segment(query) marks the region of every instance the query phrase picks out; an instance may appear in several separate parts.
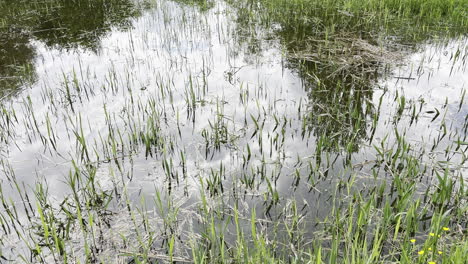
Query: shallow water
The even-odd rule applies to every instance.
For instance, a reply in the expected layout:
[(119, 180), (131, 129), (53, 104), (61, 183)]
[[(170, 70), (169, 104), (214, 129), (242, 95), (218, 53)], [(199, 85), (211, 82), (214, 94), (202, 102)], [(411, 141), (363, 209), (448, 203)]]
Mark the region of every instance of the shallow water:
[[(466, 165), (460, 164), (461, 154), (443, 152), (457, 140), (466, 141), (468, 105), (460, 101), (468, 83), (466, 60), (468, 54), (466, 37), (438, 42), (420, 43), (397, 64), (383, 70), (367, 82), (345, 86), (346, 91), (333, 89), (341, 77), (329, 77), (326, 89), (320, 90), (309, 76), (322, 74), (298, 68), (284, 55), (279, 39), (259, 36), (260, 47), (253, 48), (240, 40), (234, 15), (224, 3), (217, 3), (209, 10), (169, 1), (138, 7), (130, 2), (119, 0), (117, 4), (99, 11), (106, 19), (91, 25), (81, 25), (74, 20), (66, 22), (69, 7), (64, 7), (62, 15), (30, 33), (8, 41), (18, 46), (2, 46), (1, 50), (13, 51), (1, 60), (0, 72), (4, 86), (2, 140), (2, 196), (22, 201), (13, 182), (26, 185), (25, 193), (33, 191), (36, 182), (47, 182), (49, 198), (57, 205), (71, 192), (67, 183), (69, 173), (74, 171), (72, 160), (81, 168), (90, 163), (97, 169), (96, 182), (100, 190), (113, 192), (114, 229), (131, 233), (125, 223), (131, 219), (121, 213), (122, 202), (118, 196), (126, 192), (136, 206), (145, 198), (148, 211), (153, 212), (155, 190), (160, 190), (166, 199), (175, 200), (183, 209), (181, 215), (190, 216), (200, 199), (200, 189), (220, 199), (229, 209), (241, 199), (243, 210), (248, 214), (253, 206), (263, 219), (279, 219), (291, 200), (298, 201), (298, 208), (308, 212), (306, 222), (312, 226), (328, 213), (333, 200), (335, 182), (357, 177), (356, 189), (367, 189), (390, 176), (382, 169), (376, 178), (371, 174), (378, 155), (374, 146), (398, 144), (393, 131), (396, 126), (412, 145), (414, 153), (424, 152), (426, 164), (434, 164), (452, 154), (452, 167), (460, 169), (457, 173), (466, 175)], [(446, 134), (434, 148), (435, 140), (441, 137), (441, 124), (445, 124)], [(419, 188), (424, 192), (426, 185), (434, 179), (424, 177)], [(317, 145), (324, 135), (331, 145), (323, 147)], [(411, 118), (411, 106), (417, 106), (418, 119)], [(278, 192), (279, 202), (272, 197), (269, 187)], [(356, 109), (355, 104), (362, 106), (354, 116), (346, 112)], [(144, 136), (151, 139), (150, 147), (145, 149)], [(66, 31), (56, 30), (58, 24), (65, 28), (79, 27)], [(406, 106), (398, 113), (403, 95)], [(11, 254), (16, 255), (14, 247), (7, 247)], [(112, 249), (105, 248), (106, 254), (112, 255)], [(86, 9), (83, 16), (94, 11)], [(27, 71), (20, 67), (28, 64)], [(8, 66), (17, 62), (16, 68)]]

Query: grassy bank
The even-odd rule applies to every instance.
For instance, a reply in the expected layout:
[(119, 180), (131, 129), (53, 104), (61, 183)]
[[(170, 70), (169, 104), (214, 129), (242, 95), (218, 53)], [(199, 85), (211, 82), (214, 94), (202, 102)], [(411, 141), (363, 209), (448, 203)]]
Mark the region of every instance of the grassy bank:
[(343, 33), (364, 32), (377, 33), (383, 30), (392, 30), (398, 33), (423, 31), (457, 31), (466, 28), (468, 21), (466, 11), (468, 3), (463, 0), (446, 1), (432, 0), (428, 1), (416, 0), (390, 0), (386, 1), (376, 0), (359, 1), (355, 0), (328, 0), (324, 1), (308, 0), (296, 0), (292, 1), (276, 0), (247, 1), (246, 5), (253, 7), (260, 3), (264, 12), (261, 16), (264, 22), (274, 21), (286, 26), (289, 30), (300, 31), (306, 28), (310, 32), (300, 32), (307, 35), (318, 29), (328, 33), (339, 32)]

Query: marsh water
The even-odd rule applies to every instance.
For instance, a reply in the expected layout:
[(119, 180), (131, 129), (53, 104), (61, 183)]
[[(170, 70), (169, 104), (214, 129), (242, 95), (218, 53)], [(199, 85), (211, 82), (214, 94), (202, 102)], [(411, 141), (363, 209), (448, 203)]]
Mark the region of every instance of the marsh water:
[[(156, 207), (156, 193), (160, 193), (164, 204), (176, 204), (178, 211), (181, 244), (190, 229), (196, 234), (199, 205), (206, 195), (228, 215), (234, 206), (249, 218), (254, 207), (258, 217), (266, 222), (282, 221), (292, 209), (302, 211), (310, 236), (324, 228), (319, 225), (338, 201), (350, 199), (349, 190), (334, 187), (341, 182), (355, 181), (353, 188), (363, 194), (394, 176), (390, 170), (377, 168), (384, 154), (398, 144), (402, 134), (411, 146), (409, 152), (421, 157), (428, 168), (450, 168), (457, 177), (466, 177), (467, 171), (463, 149), (467, 141), (468, 107), (464, 100), (468, 81), (467, 63), (468, 37), (462, 34), (441, 39), (430, 38), (396, 47), (388, 40), (372, 44), (364, 39), (352, 40), (349, 44), (378, 53), (383, 62), (328, 70), (321, 61), (291, 55), (280, 25), (265, 26), (240, 23), (234, 7), (222, 1), (201, 5), (183, 1), (136, 2), (128, 0), (60, 1), (59, 5), (45, 5), (26, 2), (2, 1), (0, 33), (0, 93), (2, 109), (0, 126), (1, 186), (3, 226), (1, 244), (4, 259), (15, 259), (18, 255), (27, 256), (29, 235), (23, 236), (33, 224), (24, 208), (35, 208), (40, 196), (58, 210), (73, 192), (70, 184), (75, 173), (94, 178), (93, 189), (108, 201), (106, 208), (108, 223), (99, 255), (110, 259), (132, 247), (118, 241), (122, 235), (132, 237), (136, 231), (130, 223), (136, 218), (127, 211), (128, 203), (146, 212), (157, 227), (160, 216)], [(416, 188), (422, 196), (434, 180), (426, 170), (421, 171), (422, 176)], [(84, 253), (78, 232), (69, 238), (76, 241), (74, 251)], [(16, 222), (8, 221), (12, 205), (17, 205)], [(390, 196), (398, 194), (389, 186), (385, 191)], [(400, 170), (403, 164), (387, 164)], [(399, 154), (389, 152), (390, 160)], [(191, 255), (181, 249), (181, 256)]]

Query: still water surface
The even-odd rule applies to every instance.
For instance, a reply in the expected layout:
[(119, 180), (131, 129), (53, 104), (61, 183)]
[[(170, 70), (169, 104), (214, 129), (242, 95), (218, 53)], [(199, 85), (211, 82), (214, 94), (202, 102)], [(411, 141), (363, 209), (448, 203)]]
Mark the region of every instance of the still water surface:
[[(349, 84), (340, 76), (297, 65), (297, 60), (286, 57), (280, 40), (273, 38), (275, 29), (265, 29), (254, 43), (244, 40), (252, 36), (243, 36), (229, 6), (220, 2), (207, 9), (170, 1), (159, 1), (155, 4), (117, 0), (107, 5), (104, 1), (69, 3), (57, 8), (45, 9), (28, 3), (8, 8), (28, 19), (6, 18), (0, 36), (0, 78), (2, 103), (7, 112), (15, 113), (14, 126), (3, 126), (1, 151), (3, 167), (0, 178), (4, 196), (20, 200), (12, 178), (31, 191), (37, 182), (47, 182), (49, 196), (58, 204), (69, 192), (67, 178), (75, 162), (78, 167), (88, 163), (96, 164), (99, 189), (120, 192), (123, 185), (136, 204), (145, 196), (150, 210), (155, 190), (160, 190), (167, 196), (174, 196), (189, 215), (191, 206), (198, 201), (200, 189), (206, 189), (213, 195), (221, 195), (228, 205), (241, 196), (246, 208), (254, 207), (268, 218), (280, 217), (281, 206), (271, 207), (272, 200), (263, 196), (272, 188), (278, 192), (281, 205), (294, 198), (305, 211), (311, 224), (329, 211), (335, 182), (357, 177), (355, 188), (367, 188), (389, 177), (385, 171), (379, 171), (376, 179), (371, 173), (378, 154), (374, 146), (397, 144), (393, 131), (396, 126), (414, 148), (415, 153), (424, 152), (426, 164), (436, 164), (447, 155), (444, 150), (456, 140), (466, 141), (468, 105), (461, 101), (468, 82), (466, 62), (468, 38), (464, 37), (449, 40), (418, 43), (400, 53), (390, 66), (376, 66), (377, 73), (364, 82)], [(152, 134), (154, 138), (149, 149), (135, 137)], [(126, 218), (116, 213), (114, 227), (125, 229)], [(434, 148), (434, 142), (439, 139), (442, 122), (448, 132)], [(319, 87), (311, 76), (317, 76), (327, 84), (327, 88)], [(425, 177), (421, 183), (421, 192), (433, 179)], [(460, 157), (453, 153), (453, 166), (459, 168)], [(419, 114), (416, 119), (411, 116), (411, 106)], [(403, 113), (397, 112), (403, 101), (404, 97)], [(205, 187), (209, 181), (218, 188)], [(325, 135), (328, 147), (321, 146)], [(345, 89), (334, 89), (339, 82)], [(466, 167), (459, 172), (466, 175)], [(120, 202), (115, 198), (115, 209)]]

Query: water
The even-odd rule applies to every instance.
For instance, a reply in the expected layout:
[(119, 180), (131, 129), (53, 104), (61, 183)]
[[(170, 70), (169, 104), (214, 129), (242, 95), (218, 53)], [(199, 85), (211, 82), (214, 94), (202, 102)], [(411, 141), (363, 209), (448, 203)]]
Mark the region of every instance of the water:
[[(154, 201), (156, 189), (160, 191), (164, 200), (172, 200), (181, 208), (179, 218), (194, 217), (179, 224), (182, 230), (197, 229), (197, 209), (202, 191), (227, 210), (236, 206), (248, 216), (255, 207), (258, 217), (267, 221), (280, 221), (293, 202), (306, 213), (305, 224), (312, 227), (309, 236), (321, 228), (315, 225), (327, 215), (334, 202), (336, 182), (357, 178), (354, 188), (365, 191), (391, 176), (388, 171), (380, 170), (373, 174), (379, 155), (374, 146), (394, 147), (399, 142), (392, 132), (397, 127), (412, 145), (412, 153), (423, 153), (425, 163), (435, 166), (449, 156), (457, 175), (467, 175), (462, 152), (445, 152), (457, 140), (466, 142), (468, 106), (461, 101), (468, 81), (466, 71), (467, 37), (437, 42), (424, 42), (398, 54), (390, 65), (364, 65), (366, 72), (354, 79), (340, 72), (329, 72), (310, 60), (291, 59), (285, 56), (281, 41), (268, 31), (261, 31), (256, 42), (244, 41), (252, 36), (242, 35), (231, 8), (220, 2), (208, 8), (169, 1), (152, 4), (118, 0), (107, 3), (102, 1), (63, 2), (59, 9), (24, 3), (24, 9), (32, 14), (24, 21), (8, 19), (1, 29), (0, 80), (3, 105), (1, 136), (2, 169), (1, 174), (2, 196), (11, 198), (20, 207), (23, 193), (33, 193), (36, 183), (46, 182), (50, 202), (57, 207), (70, 194), (69, 175), (78, 169), (86, 176), (91, 168), (96, 170), (96, 189), (112, 198), (108, 220), (112, 229), (104, 229), (106, 243), (101, 246), (102, 256), (112, 259), (115, 252), (132, 248), (121, 244), (117, 232), (133, 237), (132, 216), (125, 213), (126, 195), (136, 207), (145, 205), (155, 224), (160, 223)], [(2, 242), (5, 255), (18, 255), (14, 242), (23, 240), (10, 232)], [(425, 173), (418, 188), (422, 194), (433, 179)], [(84, 254), (79, 233), (75, 230), (76, 251)], [(343, 192), (337, 196), (344, 201), (350, 198)], [(24, 13), (21, 5), (9, 7)], [(20, 193), (14, 183), (25, 187)], [(413, 106), (418, 117), (411, 116)], [(19, 218), (27, 223), (25, 215)], [(352, 68), (343, 71), (354, 73)]]

